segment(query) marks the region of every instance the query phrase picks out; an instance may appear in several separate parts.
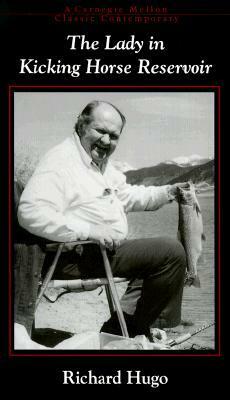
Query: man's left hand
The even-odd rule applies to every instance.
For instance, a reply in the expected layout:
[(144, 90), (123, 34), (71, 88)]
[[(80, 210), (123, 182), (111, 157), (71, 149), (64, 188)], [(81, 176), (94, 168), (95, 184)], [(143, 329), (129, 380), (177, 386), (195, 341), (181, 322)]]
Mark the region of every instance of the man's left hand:
[(179, 187), (183, 189), (189, 189), (189, 183), (187, 182), (178, 182), (180, 183), (176, 183), (171, 185), (170, 186), (168, 190), (169, 195), (173, 198), (172, 199), (178, 200), (177, 199), (177, 190)]

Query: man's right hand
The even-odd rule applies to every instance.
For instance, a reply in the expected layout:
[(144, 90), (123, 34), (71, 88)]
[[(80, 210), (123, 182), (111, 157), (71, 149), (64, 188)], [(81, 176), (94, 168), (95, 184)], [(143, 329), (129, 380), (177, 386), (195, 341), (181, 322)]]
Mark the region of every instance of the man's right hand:
[(117, 238), (117, 236), (115, 233), (109, 226), (105, 225), (91, 225), (88, 239), (96, 242), (109, 249), (110, 250), (116, 250), (116, 248), (120, 246), (120, 242)]

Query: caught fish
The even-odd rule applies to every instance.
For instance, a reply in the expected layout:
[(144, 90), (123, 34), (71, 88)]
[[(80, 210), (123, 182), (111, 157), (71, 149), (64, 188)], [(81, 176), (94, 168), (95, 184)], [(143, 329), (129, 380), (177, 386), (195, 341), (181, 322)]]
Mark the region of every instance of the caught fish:
[(196, 197), (194, 184), (192, 182), (188, 182), (188, 188), (177, 187), (177, 195), (179, 207), (178, 239), (180, 240), (185, 250), (186, 255), (187, 259), (187, 270), (186, 274), (185, 285), (190, 286), (200, 287), (200, 280), (198, 276), (197, 269), (197, 264), (202, 252), (202, 242), (205, 238), (203, 231), (203, 227), (202, 216), (200, 206)]

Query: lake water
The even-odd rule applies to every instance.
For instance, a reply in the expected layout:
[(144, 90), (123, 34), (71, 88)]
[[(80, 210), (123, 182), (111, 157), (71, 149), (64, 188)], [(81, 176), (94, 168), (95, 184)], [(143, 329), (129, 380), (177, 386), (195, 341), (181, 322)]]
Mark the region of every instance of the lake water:
[[(202, 195), (197, 198), (201, 207), (203, 220), (204, 230), (206, 240), (203, 244), (203, 252), (202, 259), (198, 266), (198, 272), (201, 283), (201, 288), (187, 287), (184, 289), (183, 304), (183, 318), (191, 320), (194, 322), (196, 328), (215, 320), (214, 311), (215, 286), (214, 279), (215, 273), (214, 269), (215, 267), (214, 256), (215, 252), (214, 229), (214, 196), (206, 196)], [(130, 213), (128, 217), (129, 225), (129, 238), (150, 237), (162, 235), (169, 235), (176, 238), (177, 234), (178, 216), (178, 206), (176, 202), (171, 203), (154, 212), (146, 212)], [(214, 348), (214, 328), (209, 328), (193, 338), (198, 337), (202, 347)]]

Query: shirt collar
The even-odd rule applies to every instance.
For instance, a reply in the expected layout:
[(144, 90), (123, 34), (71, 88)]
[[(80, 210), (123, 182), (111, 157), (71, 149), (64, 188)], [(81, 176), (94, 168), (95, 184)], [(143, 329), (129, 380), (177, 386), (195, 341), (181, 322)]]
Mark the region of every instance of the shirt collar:
[(86, 166), (90, 167), (92, 163), (92, 159), (85, 150), (81, 144), (81, 142), (79, 137), (75, 131), (73, 134), (75, 144), (77, 148), (79, 153), (82, 160), (86, 165)]
[[(75, 132), (73, 133), (74, 141), (75, 143), (79, 153), (82, 160), (86, 165), (89, 168), (93, 166), (96, 166), (98, 169), (98, 166), (94, 163), (92, 159), (89, 155), (85, 150), (81, 143), (80, 139), (77, 133)], [(108, 160), (107, 160), (103, 163), (101, 171), (103, 174), (104, 172), (108, 162)]]

